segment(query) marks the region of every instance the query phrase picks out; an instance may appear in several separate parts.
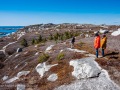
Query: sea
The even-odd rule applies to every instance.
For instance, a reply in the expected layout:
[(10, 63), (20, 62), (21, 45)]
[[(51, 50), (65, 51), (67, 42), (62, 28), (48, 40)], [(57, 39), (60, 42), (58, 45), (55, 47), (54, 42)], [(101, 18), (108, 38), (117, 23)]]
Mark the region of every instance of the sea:
[(0, 38), (6, 36), (7, 36), (13, 33), (18, 31), (18, 30), (23, 28), (25, 26), (0, 26)]

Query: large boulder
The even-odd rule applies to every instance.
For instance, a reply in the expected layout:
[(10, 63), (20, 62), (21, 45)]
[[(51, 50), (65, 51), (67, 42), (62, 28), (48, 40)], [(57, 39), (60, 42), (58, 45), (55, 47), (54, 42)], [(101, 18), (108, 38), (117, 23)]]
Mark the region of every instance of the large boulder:
[(98, 77), (101, 72), (101, 68), (99, 66), (94, 60), (96, 58), (92, 57), (86, 57), (88, 58), (77, 59), (79, 60), (74, 60), (70, 61), (70, 66), (71, 64), (74, 68), (74, 72), (73, 70), (72, 75), (78, 79), (87, 78)]
[(22, 47), (21, 46), (19, 43), (15, 43), (13, 44), (8, 46), (5, 50), (6, 54), (11, 55), (14, 53), (16, 53), (17, 49)]

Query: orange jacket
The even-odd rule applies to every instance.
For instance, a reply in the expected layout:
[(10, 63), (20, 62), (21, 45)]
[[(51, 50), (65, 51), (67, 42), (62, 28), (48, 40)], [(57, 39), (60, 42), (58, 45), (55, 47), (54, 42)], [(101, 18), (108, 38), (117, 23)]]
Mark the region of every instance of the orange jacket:
[(100, 49), (100, 36), (96, 36), (98, 37), (95, 37), (94, 42), (94, 48), (98, 49), (99, 47)]

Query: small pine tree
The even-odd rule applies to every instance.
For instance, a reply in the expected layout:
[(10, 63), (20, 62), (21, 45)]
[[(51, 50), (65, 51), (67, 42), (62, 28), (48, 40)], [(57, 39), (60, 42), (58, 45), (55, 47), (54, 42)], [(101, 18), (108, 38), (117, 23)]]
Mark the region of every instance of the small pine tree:
[(46, 42), (48, 40), (45, 38), (41, 41)]
[(54, 35), (50, 34), (49, 40), (53, 40), (53, 36)]
[(35, 43), (35, 39), (32, 39), (32, 40), (31, 44), (34, 45)]
[(65, 32), (65, 39), (69, 39), (69, 32)]
[(21, 41), (21, 45), (25, 47), (29, 46), (28, 45), (27, 41), (24, 37)]
[(43, 39), (41, 35), (39, 35), (38, 40), (38, 42), (42, 42)]
[(35, 39), (35, 44), (38, 44), (39, 43), (38, 39)]

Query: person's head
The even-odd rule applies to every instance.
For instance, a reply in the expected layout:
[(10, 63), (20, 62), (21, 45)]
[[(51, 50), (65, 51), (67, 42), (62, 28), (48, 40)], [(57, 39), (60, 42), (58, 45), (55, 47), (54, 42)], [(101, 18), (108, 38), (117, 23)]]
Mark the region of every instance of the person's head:
[(103, 37), (106, 37), (106, 34), (103, 34)]
[(97, 33), (95, 33), (95, 36), (99, 36), (99, 34)]

